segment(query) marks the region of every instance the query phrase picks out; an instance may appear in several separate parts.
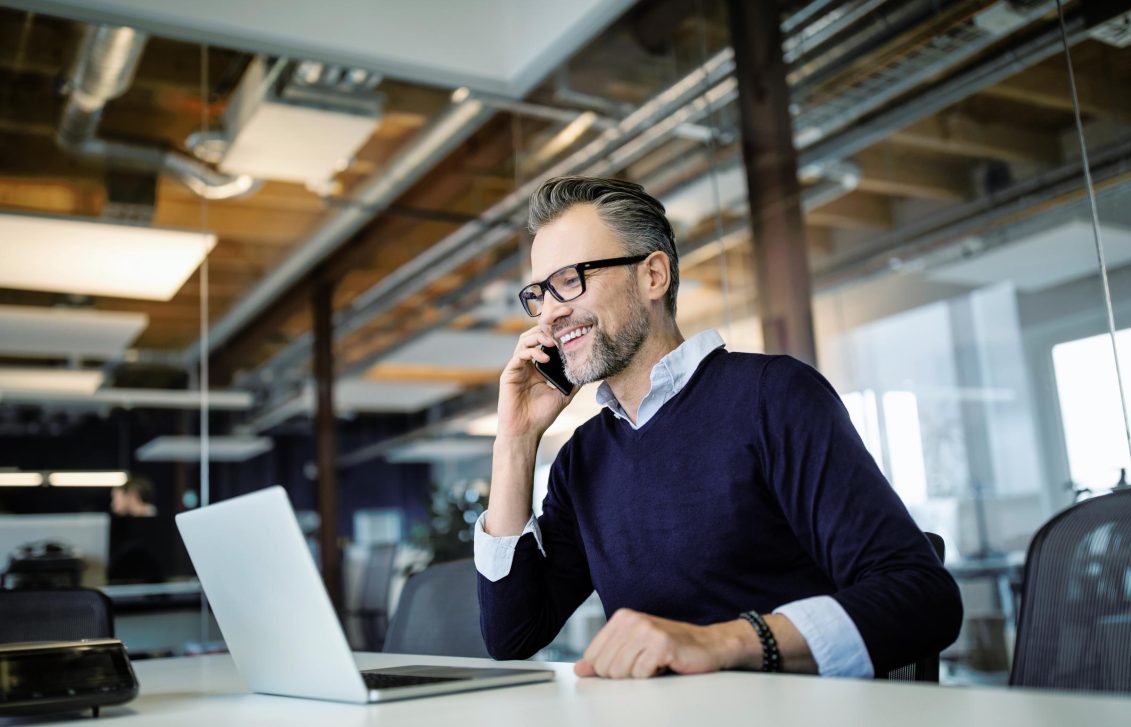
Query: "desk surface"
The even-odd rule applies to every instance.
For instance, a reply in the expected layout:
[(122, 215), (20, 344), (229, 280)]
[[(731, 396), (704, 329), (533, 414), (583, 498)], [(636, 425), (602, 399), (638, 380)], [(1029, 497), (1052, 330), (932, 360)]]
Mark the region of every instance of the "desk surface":
[[(228, 655), (143, 661), (134, 664), (142, 687), (140, 697), (126, 706), (104, 710), (98, 725), (123, 724), (170, 725), (398, 725), (460, 727), (533, 727), (608, 725), (744, 725), (852, 725), (914, 727), (979, 725), (1038, 727), (1045, 725), (1110, 725), (1131, 723), (1131, 698), (1044, 693), (1026, 690), (929, 686), (737, 672), (635, 681), (576, 679), (569, 664), (548, 664), (558, 675), (554, 682), (366, 706), (247, 694)], [(420, 663), (463, 665), (495, 664), (486, 660), (375, 654), (358, 654), (358, 662), (364, 668)]]

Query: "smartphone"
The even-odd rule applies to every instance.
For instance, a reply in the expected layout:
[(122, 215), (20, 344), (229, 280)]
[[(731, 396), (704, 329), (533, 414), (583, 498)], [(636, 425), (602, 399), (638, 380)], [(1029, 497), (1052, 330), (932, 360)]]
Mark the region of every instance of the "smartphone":
[(534, 359), (534, 366), (539, 373), (565, 396), (571, 396), (576, 387), (566, 377), (563, 361), (559, 348), (542, 345), (540, 349), (550, 357), (550, 361), (546, 364)]

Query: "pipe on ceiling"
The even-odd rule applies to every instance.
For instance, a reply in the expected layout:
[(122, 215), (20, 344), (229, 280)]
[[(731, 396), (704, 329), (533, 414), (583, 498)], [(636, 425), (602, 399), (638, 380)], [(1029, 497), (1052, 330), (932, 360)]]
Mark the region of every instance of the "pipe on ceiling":
[(375, 217), (391, 205), (446, 156), (479, 129), (495, 112), (468, 94), (458, 94), (451, 105), (413, 138), (380, 173), (371, 177), (349, 198), (349, 205), (328, 219), (296, 250), (262, 280), (210, 329), (206, 352), (200, 339), (186, 350), (183, 361), (186, 368), (193, 368), (204, 355), (210, 355), (241, 331), (243, 327), (269, 307), (290, 287), (349, 240)]
[[(686, 123), (694, 106), (697, 111), (719, 107), (730, 99), (723, 88), (733, 67), (732, 51), (728, 48), (625, 118), (618, 126), (607, 130), (599, 139), (547, 172), (545, 176), (582, 172), (577, 169), (577, 159), (596, 146), (600, 153), (584, 171), (606, 170), (613, 158), (620, 164), (636, 159), (679, 123)], [(404, 297), (428, 284), (429, 280), (508, 239), (522, 222), (516, 213), (534, 187), (534, 182), (522, 187), (483, 214), (479, 220), (464, 226), (360, 295), (349, 309), (335, 315), (335, 339), (340, 340)], [(799, 155), (806, 173), (827, 180), (811, 189), (802, 204), (810, 209), (854, 189), (854, 173), (836, 165), (860, 148), (842, 142), (856, 134), (850, 133), (827, 139), (808, 154)], [(916, 100), (940, 92), (948, 99), (960, 89), (981, 88), (1002, 77), (998, 55), (985, 62), (996, 72), (985, 74), (982, 64), (921, 94)], [(299, 337), (258, 370), (266, 378), (280, 382), (280, 373), (300, 362), (309, 346), (308, 337)], [(922, 103), (908, 103), (866, 125), (870, 131), (878, 130), (881, 119), (889, 132), (929, 114)], [(1012, 74), (1046, 58), (1044, 43), (1031, 41), (1016, 51), (1005, 51)], [(960, 47), (949, 59), (938, 59), (928, 67), (932, 73), (941, 73), (970, 55)], [(656, 102), (682, 88), (682, 105), (665, 105), (665, 115), (656, 117)], [(687, 88), (705, 85), (704, 73), (714, 85), (710, 93), (687, 97)], [(839, 119), (858, 118), (864, 111), (843, 111)], [(642, 115), (650, 127), (660, 125), (666, 129), (635, 128)], [(1071, 26), (1072, 42), (1081, 39), (1080, 25)], [(872, 108), (873, 100), (863, 97), (857, 102)], [(627, 121), (635, 130), (631, 135), (622, 129)], [(615, 155), (608, 154), (617, 141), (621, 146)], [(926, 78), (921, 67), (913, 74), (919, 79)], [(1045, 41), (1044, 34), (1034, 41)]]
[[(342, 339), (388, 308), (391, 303), (427, 286), (432, 281), (507, 240), (525, 224), (525, 210), (529, 197), (541, 182), (541, 176), (517, 188), (482, 214), (480, 218), (461, 227), (391, 273), (354, 299), (349, 308), (335, 315), (335, 340)], [(545, 178), (575, 174), (595, 174), (607, 167), (609, 155), (615, 150), (627, 147), (639, 136), (648, 134), (652, 148), (662, 141), (662, 136), (648, 133), (660, 124), (669, 131), (702, 115), (710, 108), (717, 108), (722, 96), (734, 86), (732, 51), (728, 48), (662, 91), (598, 137), (545, 172)], [(260, 369), (276, 381), (280, 372), (301, 362), (310, 346), (311, 336), (305, 335), (293, 341)], [(631, 145), (633, 156), (646, 152), (649, 147)]]
[(250, 194), (262, 183), (246, 175), (234, 176), (222, 174), (184, 155), (157, 147), (102, 139), (95, 136), (106, 104), (124, 93), (131, 85), (149, 35), (127, 26), (86, 26), (78, 55), (67, 88), (67, 98), (56, 134), (56, 142), (61, 149), (75, 156), (116, 167), (152, 173), (164, 173), (177, 179), (201, 197), (209, 199), (228, 199)]
[[(381, 180), (375, 179), (356, 196), (357, 203), (330, 220), (284, 263), (286, 270), (276, 269), (219, 321), (210, 332), (207, 354), (211, 355), (265, 309), (292, 283), (308, 272), (362, 226), (391, 204), (390, 192), (401, 193), (410, 185), (382, 186)], [(725, 80), (733, 71), (733, 51), (728, 47), (620, 121), (605, 128), (599, 138), (542, 176), (555, 176), (555, 170), (569, 167), (578, 156), (595, 147), (603, 149), (612, 144), (625, 141), (623, 127), (637, 128), (636, 134), (645, 132), (638, 128), (640, 116), (655, 113), (652, 105), (659, 99), (676, 95), (678, 103), (662, 102), (675, 111), (697, 100), (710, 111), (726, 105), (734, 96), (716, 93), (714, 100), (702, 101), (703, 96), (693, 92)], [(438, 161), (438, 155), (427, 148), (437, 143), (432, 135), (419, 137), (393, 161), (397, 176), (408, 176), (417, 179), (429, 169), (411, 168), (413, 164)], [(289, 367), (309, 347), (309, 337), (304, 336), (294, 341), (260, 369), (272, 376), (276, 370)], [(499, 106), (501, 102), (493, 97), (479, 98), (462, 88), (453, 95), (454, 106), (445, 113), (449, 116), (461, 113), (460, 107), (471, 102), (483, 106)], [(184, 352), (184, 365), (189, 368), (195, 366), (203, 355), (202, 341), (198, 340)], [(383, 280), (362, 295), (368, 299), (394, 287), (394, 281)], [(473, 228), (476, 233), (495, 223), (474, 222), (440, 242), (445, 243)], [(519, 102), (512, 102), (511, 110), (545, 116), (548, 112), (541, 106), (522, 107)], [(699, 133), (699, 129), (685, 121), (673, 125), (677, 133)], [(501, 203), (482, 214), (481, 220), (503, 220), (495, 214)], [(413, 274), (411, 262), (392, 276)], [(434, 126), (450, 129), (450, 125), (441, 118)], [(814, 0), (814, 10), (827, 4), (826, 0)], [(335, 327), (340, 324), (344, 313), (335, 315)], [(524, 204), (532, 187), (523, 196), (519, 204)], [(661, 138), (661, 134), (653, 130), (650, 137)], [(481, 125), (486, 119), (476, 118), (474, 123)], [(620, 158), (628, 158), (630, 153), (627, 149)], [(844, 28), (842, 19), (835, 24)], [(635, 149), (648, 148), (643, 143)], [(640, 156), (634, 149), (630, 156)], [(353, 309), (360, 307), (356, 300)]]

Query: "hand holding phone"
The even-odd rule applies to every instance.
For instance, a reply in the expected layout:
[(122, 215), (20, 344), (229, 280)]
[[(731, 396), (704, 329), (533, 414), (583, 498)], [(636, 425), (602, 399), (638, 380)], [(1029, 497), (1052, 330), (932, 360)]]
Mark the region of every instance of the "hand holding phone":
[(570, 382), (566, 375), (564, 365), (559, 348), (542, 345), (540, 349), (550, 357), (550, 361), (545, 363), (535, 360), (533, 362), (535, 369), (550, 383), (566, 397), (571, 396), (576, 387)]

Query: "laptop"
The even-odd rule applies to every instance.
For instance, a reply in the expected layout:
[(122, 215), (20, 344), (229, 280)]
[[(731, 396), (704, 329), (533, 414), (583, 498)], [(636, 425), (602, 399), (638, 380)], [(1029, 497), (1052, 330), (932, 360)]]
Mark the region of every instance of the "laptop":
[(372, 703), (552, 680), (553, 671), (537, 669), (487, 668), (460, 668), (420, 665), (362, 671), (358, 668), (283, 487), (275, 486), (175, 516), (177, 525), (238, 671), (255, 693), (359, 703)]

